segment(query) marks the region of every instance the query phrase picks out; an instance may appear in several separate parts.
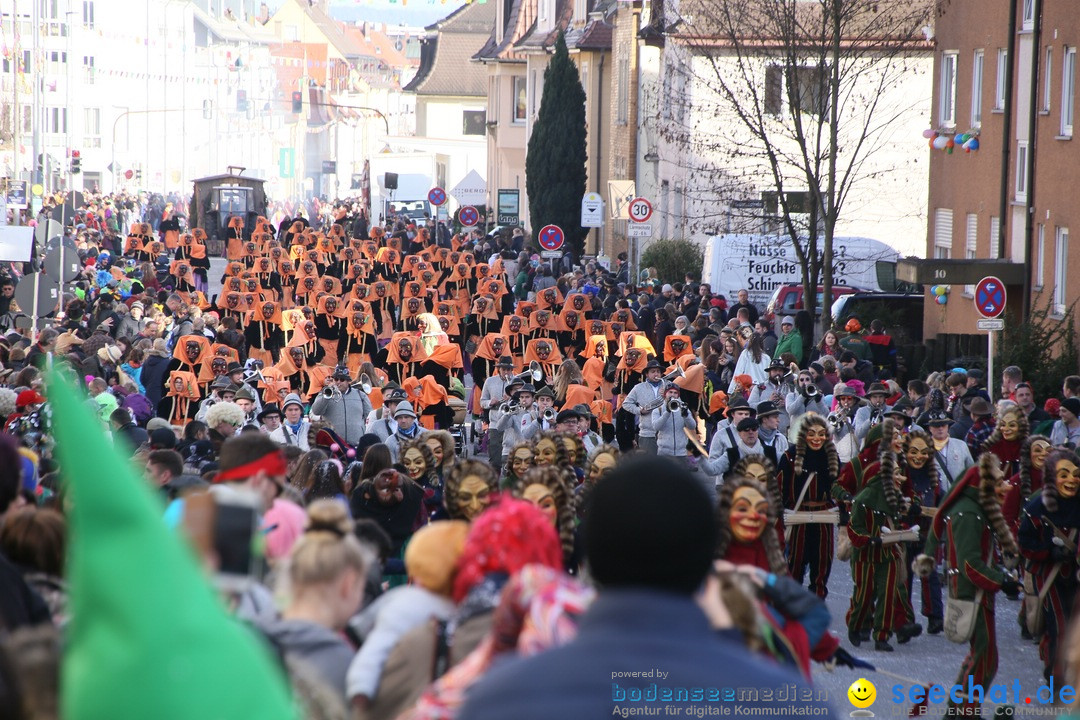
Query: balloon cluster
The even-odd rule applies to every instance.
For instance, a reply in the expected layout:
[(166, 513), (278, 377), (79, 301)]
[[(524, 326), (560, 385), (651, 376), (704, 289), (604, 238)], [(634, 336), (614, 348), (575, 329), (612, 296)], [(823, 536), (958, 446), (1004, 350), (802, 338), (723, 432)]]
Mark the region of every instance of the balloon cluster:
[[(330, 449), (333, 454), (336, 454), (342, 450), (341, 446), (337, 443), (331, 443)], [(346, 452), (346, 456), (350, 459), (355, 458), (356, 454), (356, 450), (350, 447)]]
[(930, 291), (938, 305), (945, 305), (948, 301), (948, 297), (951, 292), (951, 286), (945, 285), (936, 285), (931, 287)]
[(961, 147), (965, 152), (970, 153), (979, 149), (979, 140), (977, 135), (973, 133), (962, 133), (954, 135), (947, 135), (938, 133), (930, 128), (923, 131), (923, 137), (929, 141), (929, 144), (932, 149), (942, 150), (947, 154), (951, 155), (956, 147)]

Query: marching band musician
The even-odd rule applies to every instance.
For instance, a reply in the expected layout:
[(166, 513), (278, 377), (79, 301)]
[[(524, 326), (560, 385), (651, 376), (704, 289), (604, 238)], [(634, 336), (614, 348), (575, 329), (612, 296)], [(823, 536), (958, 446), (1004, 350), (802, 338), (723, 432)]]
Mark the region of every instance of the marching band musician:
[(485, 420), (489, 423), (488, 432), (488, 454), (492, 467), (501, 467), (503, 454), (503, 431), (496, 427), (493, 416), (499, 407), (507, 398), (508, 384), (513, 376), (514, 365), (512, 357), (503, 355), (496, 362), (496, 372), (492, 373), (484, 382), (481, 393), (480, 402)]
[(798, 373), (795, 387), (787, 395), (784, 400), (784, 407), (789, 419), (789, 426), (795, 423), (797, 419), (807, 412), (813, 412), (825, 417), (829, 414), (823, 399), (823, 395), (814, 380), (813, 375), (809, 370), (803, 370)]
[(785, 374), (789, 369), (781, 359), (775, 357), (767, 367), (767, 379), (763, 382), (755, 384), (749, 396), (748, 401), (751, 406), (756, 407), (763, 401), (770, 401), (777, 408), (778, 428), (781, 433), (786, 433), (790, 423), (790, 417), (786, 408), (786, 399), (795, 389), (791, 384), (785, 381)]
[(507, 391), (511, 398), (509, 402), (503, 402), (492, 414), (492, 425), (503, 433), (503, 456), (508, 455), (511, 449), (520, 442), (526, 439), (526, 431), (538, 418), (537, 412), (533, 405), (536, 391), (533, 385), (521, 382), (520, 378), (514, 378), (507, 387)]
[(331, 383), (321, 391), (313, 401), (311, 407), (311, 413), (320, 417), (325, 421), (351, 446), (355, 446), (364, 433), (367, 416), (372, 410), (371, 402), (366, 393), (359, 389), (351, 386), (352, 378), (347, 366), (337, 365), (331, 376)]
[(841, 464), (848, 462), (858, 453), (860, 442), (856, 435), (853, 419), (858, 405), (864, 402), (858, 395), (855, 389), (846, 385), (839, 385), (834, 392), (834, 396), (837, 402), (837, 409), (827, 417), (833, 439)]
[(881, 422), (889, 408), (886, 403), (889, 392), (886, 386), (880, 382), (874, 382), (868, 388), (866, 395), (868, 402), (860, 407), (856, 412), (854, 418), (855, 434), (860, 443), (864, 442), (871, 427)]
[(657, 435), (653, 425), (652, 410), (659, 407), (663, 401), (664, 384), (661, 378), (661, 367), (657, 359), (651, 358), (645, 366), (645, 380), (637, 384), (627, 395), (622, 405), (623, 410), (638, 417), (638, 448), (651, 454), (657, 454), (658, 450)]

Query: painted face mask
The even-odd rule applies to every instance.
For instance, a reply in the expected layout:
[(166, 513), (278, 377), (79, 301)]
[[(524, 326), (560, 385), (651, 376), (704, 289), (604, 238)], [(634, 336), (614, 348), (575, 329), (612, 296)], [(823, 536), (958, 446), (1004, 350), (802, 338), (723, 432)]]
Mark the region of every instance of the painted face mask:
[(565, 318), (566, 326), (572, 330), (576, 329), (578, 322), (578, 315), (574, 313), (568, 313)]
[(828, 432), (825, 427), (816, 424), (808, 428), (806, 438), (807, 447), (814, 451), (821, 450), (827, 440)]
[(463, 479), (459, 486), (457, 494), (457, 501), (467, 521), (473, 521), (491, 504), (491, 488), (480, 476), (470, 475)]
[(536, 447), (536, 452), (535, 461), (538, 466), (545, 466), (554, 464), (557, 457), (557, 449), (553, 441), (548, 438), (542, 438)]
[(754, 488), (745, 486), (739, 488), (734, 492), (729, 519), (731, 529), (736, 540), (742, 543), (750, 543), (756, 541), (761, 535), (765, 527), (768, 511), (768, 503), (759, 491)]
[(641, 350), (636, 348), (631, 348), (626, 351), (625, 355), (626, 365), (629, 367), (634, 367), (640, 359), (641, 354)]
[(406, 339), (399, 340), (399, 356), (403, 362), (408, 362), (411, 358), (413, 354), (413, 349), (410, 341)]
[(1061, 459), (1056, 464), (1054, 481), (1059, 493), (1062, 498), (1070, 499), (1076, 496), (1080, 485), (1080, 468), (1070, 460), (1066, 459)]
[(541, 342), (536, 344), (536, 352), (541, 361), (547, 361), (551, 353), (552, 348), (550, 344), (546, 342)]
[(580, 311), (584, 310), (585, 304), (585, 296), (577, 294), (572, 297), (572, 305), (575, 310)]
[(378, 503), (385, 506), (394, 506), (400, 504), (403, 500), (403, 493), (401, 487), (402, 478), (400, 474), (393, 470), (386, 470), (379, 473), (374, 480), (374, 484), (376, 497)]
[(523, 491), (522, 498), (532, 504), (544, 514), (553, 526), (557, 525), (558, 508), (552, 491), (545, 485), (538, 483), (534, 483), (527, 486)]
[(924, 467), (929, 460), (931, 452), (929, 447), (922, 438), (916, 437), (910, 441), (905, 455), (909, 467), (916, 469), (920, 469)]
[(497, 357), (502, 354), (505, 342), (503, 338), (497, 337), (492, 339), (492, 346), (493, 352)]
[(1018, 416), (1015, 412), (1009, 412), (1004, 415), (999, 427), (1001, 428), (1003, 438), (1008, 441), (1014, 441), (1018, 439), (1020, 430), (1020, 424)]
[(426, 463), (422, 452), (415, 448), (410, 448), (403, 456), (402, 461), (408, 476), (415, 481), (419, 481), (425, 474), (427, 469)]
[(195, 362), (199, 356), (201, 348), (199, 343), (194, 341), (189, 341), (185, 343), (185, 352), (189, 362)]
[(518, 333), (521, 331), (521, 318), (517, 316), (512, 316), (508, 322), (508, 326), (511, 332)]
[(594, 458), (588, 473), (587, 480), (593, 483), (597, 482), (614, 468), (616, 464), (616, 459), (611, 453), (602, 453)]
[(416, 314), (420, 312), (420, 302), (418, 298), (413, 297), (408, 300), (407, 305), (408, 309), (411, 314)]
[(1036, 441), (1031, 445), (1030, 454), (1031, 464), (1033, 468), (1040, 470), (1044, 468), (1046, 459), (1051, 449), (1050, 443), (1043, 441)]

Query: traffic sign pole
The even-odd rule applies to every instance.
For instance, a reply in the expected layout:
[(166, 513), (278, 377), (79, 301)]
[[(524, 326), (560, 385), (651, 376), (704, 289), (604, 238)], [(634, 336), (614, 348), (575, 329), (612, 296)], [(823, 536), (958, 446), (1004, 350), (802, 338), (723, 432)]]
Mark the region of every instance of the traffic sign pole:
[[(1005, 310), (1007, 295), (1004, 283), (999, 278), (992, 276), (986, 276), (976, 285), (973, 299), (977, 310), (983, 317), (988, 319), (999, 318)], [(992, 387), (991, 383), (995, 382), (994, 365), (994, 337), (997, 330), (989, 329), (987, 333), (988, 350), (987, 377), (988, 387)]]

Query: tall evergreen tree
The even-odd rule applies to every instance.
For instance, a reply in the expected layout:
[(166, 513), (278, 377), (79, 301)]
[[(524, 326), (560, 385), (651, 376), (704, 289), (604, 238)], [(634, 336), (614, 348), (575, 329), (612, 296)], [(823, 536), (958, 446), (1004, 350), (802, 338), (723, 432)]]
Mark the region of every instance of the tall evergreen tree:
[(582, 254), (584, 239), (588, 231), (580, 226), (581, 201), (586, 189), (586, 132), (585, 95), (576, 66), (570, 59), (564, 37), (561, 32), (556, 42), (554, 54), (545, 72), (542, 102), (528, 145), (526, 161), (526, 179), (531, 223), (534, 236), (544, 225), (557, 224), (565, 233), (566, 245), (578, 258)]

